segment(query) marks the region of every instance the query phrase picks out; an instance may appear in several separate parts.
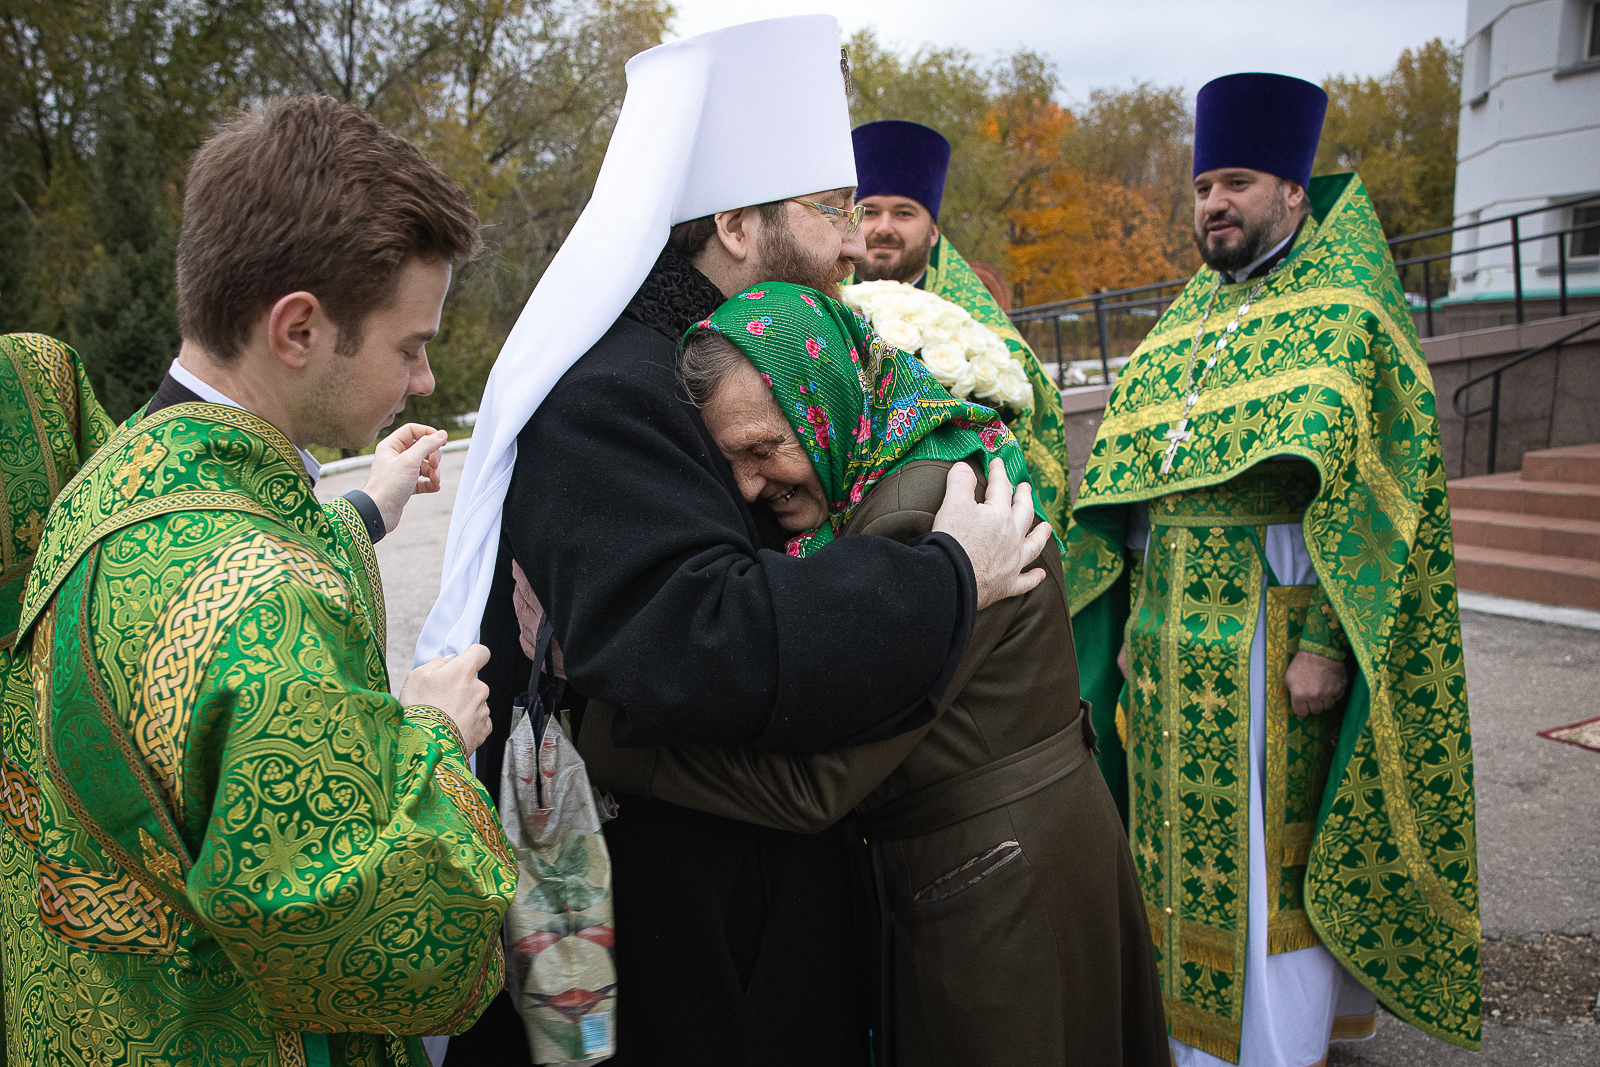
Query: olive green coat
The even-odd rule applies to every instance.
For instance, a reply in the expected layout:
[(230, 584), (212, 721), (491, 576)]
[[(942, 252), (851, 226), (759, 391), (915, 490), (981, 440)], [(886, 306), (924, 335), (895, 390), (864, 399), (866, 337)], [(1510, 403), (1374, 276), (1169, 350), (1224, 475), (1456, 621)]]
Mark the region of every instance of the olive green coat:
[[(984, 608), (934, 722), (892, 740), (815, 756), (707, 747), (617, 749), (610, 744), (608, 710), (591, 706), (578, 742), (597, 784), (744, 821), (796, 832), (818, 832), (854, 812), (869, 846), (882, 926), (886, 1063), (901, 1067), (1168, 1064), (1166, 1031), (1148, 927), (1121, 821), (1089, 750), (1094, 740), (1078, 696), (1077, 670), (1059, 555), (1053, 542), (1035, 562), (1049, 575), (1034, 591)], [(916, 460), (884, 477), (858, 509), (844, 532), (907, 540), (929, 532), (944, 495), (948, 463)]]

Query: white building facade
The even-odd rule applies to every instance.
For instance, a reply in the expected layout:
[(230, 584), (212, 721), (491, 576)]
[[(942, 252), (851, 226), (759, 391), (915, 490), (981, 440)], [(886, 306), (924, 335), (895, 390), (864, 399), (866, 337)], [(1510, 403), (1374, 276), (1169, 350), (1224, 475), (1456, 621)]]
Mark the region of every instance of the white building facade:
[[(1548, 209), (1518, 220), (1522, 237), (1555, 233), (1586, 222), (1600, 222), (1600, 3), (1580, 0), (1468, 0), (1454, 211), (1457, 226), (1540, 208)], [(1515, 288), (1512, 249), (1483, 247), (1509, 241), (1512, 227), (1504, 222), (1455, 234), (1450, 292), (1444, 304), (1510, 300)], [(1521, 279), (1525, 301), (1556, 298), (1560, 253), (1565, 245), (1570, 296), (1600, 295), (1600, 228), (1521, 245)], [(1596, 197), (1587, 203), (1563, 204), (1585, 196)]]

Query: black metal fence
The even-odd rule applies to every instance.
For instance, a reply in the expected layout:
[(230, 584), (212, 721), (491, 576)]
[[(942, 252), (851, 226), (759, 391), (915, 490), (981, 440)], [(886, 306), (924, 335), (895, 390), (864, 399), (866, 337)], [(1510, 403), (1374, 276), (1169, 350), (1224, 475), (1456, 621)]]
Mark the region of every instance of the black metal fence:
[(1176, 280), (1114, 291), (1102, 291), (1092, 295), (1014, 309), (1010, 318), (1043, 362), (1049, 362), (1052, 355), (1057, 366), (1057, 385), (1065, 388), (1068, 363), (1099, 358), (1104, 382), (1111, 382), (1111, 360), (1130, 355), (1189, 279)]
[[(1515, 323), (1524, 323), (1523, 245), (1555, 240), (1557, 249), (1558, 317), (1569, 314), (1569, 290), (1570, 246), (1575, 236), (1600, 229), (1600, 218), (1530, 235), (1523, 234), (1523, 220), (1533, 216), (1600, 204), (1600, 194), (1590, 194), (1476, 222), (1395, 237), (1388, 242), (1408, 292), (1415, 292), (1422, 296), (1426, 336), (1434, 336), (1434, 308), (1439, 297), (1435, 295), (1442, 287), (1442, 295), (1448, 295), (1454, 259), (1506, 248), (1511, 248)], [(1492, 230), (1506, 226), (1506, 239), (1457, 251), (1448, 247), (1457, 233), (1472, 231), (1482, 236), (1484, 229)], [(1399, 256), (1400, 246), (1421, 246), (1415, 255)]]

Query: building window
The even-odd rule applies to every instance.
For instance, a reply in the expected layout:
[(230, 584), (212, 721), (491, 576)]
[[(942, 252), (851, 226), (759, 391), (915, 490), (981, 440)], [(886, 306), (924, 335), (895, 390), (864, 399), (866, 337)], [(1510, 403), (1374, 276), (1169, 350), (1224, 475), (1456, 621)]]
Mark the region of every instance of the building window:
[(1492, 29), (1492, 23), (1482, 29), (1469, 44), (1470, 65), (1468, 75), (1470, 79), (1470, 91), (1468, 97), (1468, 106), (1475, 107), (1481, 105), (1487, 98), (1490, 87), (1490, 72)]
[(1586, 229), (1578, 230), (1570, 234), (1569, 249), (1569, 257), (1592, 257), (1600, 255), (1600, 205), (1587, 205), (1574, 208), (1572, 212), (1572, 224), (1574, 228), (1588, 224), (1598, 224)]
[(1600, 58), (1600, 3), (1589, 4), (1589, 22), (1588, 26), (1586, 58)]

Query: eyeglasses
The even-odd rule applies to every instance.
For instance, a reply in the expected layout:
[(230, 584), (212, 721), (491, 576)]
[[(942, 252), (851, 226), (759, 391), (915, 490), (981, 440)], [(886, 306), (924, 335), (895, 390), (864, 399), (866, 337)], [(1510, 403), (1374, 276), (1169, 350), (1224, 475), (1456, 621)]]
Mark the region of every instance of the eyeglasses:
[(845, 220), (846, 226), (845, 234), (847, 238), (855, 235), (859, 228), (866, 209), (864, 205), (857, 205), (848, 211), (833, 206), (799, 198), (787, 198), (790, 200), (813, 207), (825, 215)]

